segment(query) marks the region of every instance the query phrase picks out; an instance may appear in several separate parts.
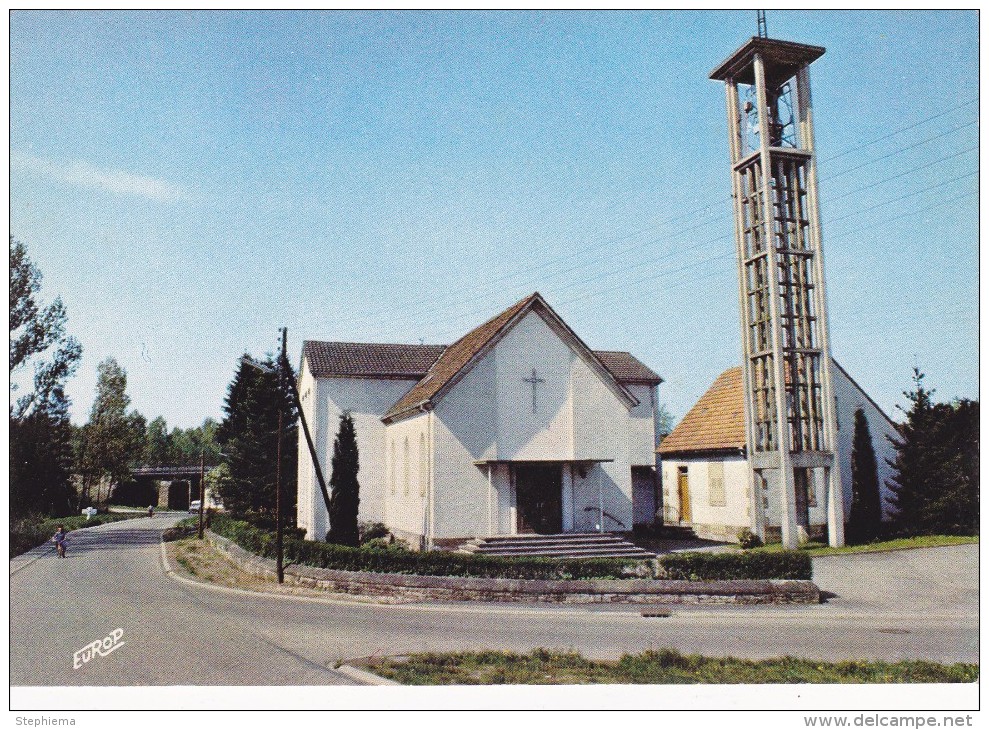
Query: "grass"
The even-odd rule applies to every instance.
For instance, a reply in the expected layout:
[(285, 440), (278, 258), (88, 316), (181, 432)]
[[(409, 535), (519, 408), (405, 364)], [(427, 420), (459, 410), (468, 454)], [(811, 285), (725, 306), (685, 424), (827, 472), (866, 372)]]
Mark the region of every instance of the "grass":
[(969, 683), (979, 679), (978, 664), (946, 665), (921, 661), (880, 662), (864, 661), (823, 662), (787, 657), (763, 660), (750, 660), (684, 655), (674, 650), (647, 651), (637, 655), (626, 655), (616, 662), (589, 660), (577, 653), (537, 649), (529, 654), (490, 651), (437, 654), (428, 652), (405, 657), (369, 659), (362, 665), (383, 677), (408, 685), (545, 684), (785, 684), (801, 683), (824, 684), (849, 683)]
[[(809, 542), (797, 549), (809, 553), (812, 557), (890, 551), (897, 550), (972, 544), (978, 544), (979, 536), (929, 535), (913, 537), (892, 539), (857, 545), (848, 545), (836, 548), (817, 542)], [(753, 549), (748, 552), (778, 552), (783, 550), (782, 546), (776, 543)]]

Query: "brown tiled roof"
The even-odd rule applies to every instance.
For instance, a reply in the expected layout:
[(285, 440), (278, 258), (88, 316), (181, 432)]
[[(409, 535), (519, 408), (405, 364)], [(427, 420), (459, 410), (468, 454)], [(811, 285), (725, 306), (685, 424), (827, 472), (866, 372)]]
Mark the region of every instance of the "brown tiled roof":
[[(452, 345), (416, 345), (304, 341), (303, 354), (314, 377), (394, 378), (419, 381), (390, 409), (384, 418), (389, 418), (422, 405), (432, 398), (517, 316), (538, 300), (549, 309), (538, 293), (534, 293), (473, 330)], [(605, 369), (620, 384), (634, 383), (659, 384), (663, 379), (628, 352), (591, 351)]]
[[(338, 377), (373, 378), (386, 377), (419, 380), (425, 376), (431, 366), (446, 349), (446, 345), (392, 344), (305, 341), (303, 354), (314, 377)], [(659, 384), (663, 379), (634, 356), (627, 352), (605, 351), (593, 351), (619, 383), (638, 383)]]
[(594, 351), (594, 353), (603, 364), (620, 383), (645, 383), (657, 385), (663, 381), (661, 377), (628, 352), (602, 351)]
[(378, 377), (420, 380), (447, 347), (443, 345), (417, 345), (304, 341), (303, 354), (314, 377)]
[(722, 373), (670, 434), (664, 438), (657, 452), (663, 455), (678, 453), (744, 449), (746, 444), (744, 425), (744, 393), (741, 367), (734, 367)]
[(426, 403), (434, 396), (515, 317), (540, 297), (538, 292), (528, 296), (473, 330), (446, 348), (442, 354), (433, 364), (425, 376), (385, 414), (385, 418), (390, 418)]

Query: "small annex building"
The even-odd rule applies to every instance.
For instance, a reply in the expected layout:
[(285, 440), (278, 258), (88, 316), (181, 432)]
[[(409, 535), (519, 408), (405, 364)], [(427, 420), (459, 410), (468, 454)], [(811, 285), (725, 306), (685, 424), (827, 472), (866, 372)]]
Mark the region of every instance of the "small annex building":
[[(663, 520), (665, 524), (689, 526), (701, 538), (735, 541), (739, 531), (753, 526), (746, 448), (742, 367), (733, 367), (722, 373), (656, 450), (661, 456)], [(846, 519), (850, 512), (852, 496), (851, 460), (855, 411), (861, 407), (868, 423), (878, 468), (884, 519), (889, 516), (891, 492), (885, 483), (893, 478), (893, 470), (886, 461), (895, 459), (895, 451), (889, 439), (897, 436), (897, 426), (836, 361), (832, 360), (832, 378), (834, 385), (838, 426), (838, 452)], [(768, 540), (780, 540), (781, 498), (778, 484), (768, 480), (760, 486)], [(820, 534), (826, 531), (826, 507), (823, 496), (811, 489), (809, 495), (810, 534)]]
[[(631, 530), (634, 523), (653, 523), (657, 518), (659, 488), (656, 467), (657, 388), (663, 379), (628, 352), (592, 351), (536, 292), (446, 346), (305, 341), (298, 390), (327, 482), (340, 414), (349, 410), (354, 420), (360, 459), (360, 521), (380, 522), (415, 548), (445, 547), (471, 538), (517, 534)], [(309, 539), (325, 539), (328, 517), (305, 441), (300, 438), (297, 520)]]

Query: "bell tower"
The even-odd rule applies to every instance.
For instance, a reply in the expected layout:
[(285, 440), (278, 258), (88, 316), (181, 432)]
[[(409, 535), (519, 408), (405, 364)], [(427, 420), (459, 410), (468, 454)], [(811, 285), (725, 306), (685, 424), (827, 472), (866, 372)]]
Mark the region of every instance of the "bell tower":
[[(844, 506), (837, 452), (837, 429), (828, 334), (809, 71), (810, 64), (824, 54), (825, 48), (760, 37), (752, 37), (711, 73), (710, 79), (725, 82), (739, 283), (746, 431), (752, 530), (762, 538), (778, 517), (783, 547), (797, 547), (800, 528), (810, 531), (811, 509), (823, 504), (831, 546), (844, 544)], [(778, 511), (770, 506), (777, 499)]]

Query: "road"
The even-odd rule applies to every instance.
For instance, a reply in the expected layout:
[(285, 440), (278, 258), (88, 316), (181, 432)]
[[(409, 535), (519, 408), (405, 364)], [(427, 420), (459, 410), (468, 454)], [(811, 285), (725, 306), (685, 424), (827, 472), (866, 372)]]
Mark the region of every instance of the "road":
[[(815, 581), (833, 595), (825, 605), (785, 607), (669, 607), (669, 618), (642, 617), (642, 607), (613, 605), (604, 607), (447, 603), (384, 605), (356, 601), (247, 594), (179, 581), (166, 575), (160, 561), (160, 532), (177, 518), (165, 515), (114, 523), (70, 534), (69, 557), (59, 561), (47, 550), (11, 560), (11, 685), (301, 685), (354, 683), (334, 668), (339, 661), (359, 657), (430, 650), (500, 649), (526, 651), (539, 647), (577, 650), (592, 658), (610, 658), (651, 648), (673, 647), (685, 652), (758, 658), (788, 654), (815, 659), (855, 658), (892, 660), (918, 658), (940, 661), (978, 661), (977, 545), (815, 559)], [(122, 646), (73, 669), (73, 653), (118, 628), (123, 629)]]

